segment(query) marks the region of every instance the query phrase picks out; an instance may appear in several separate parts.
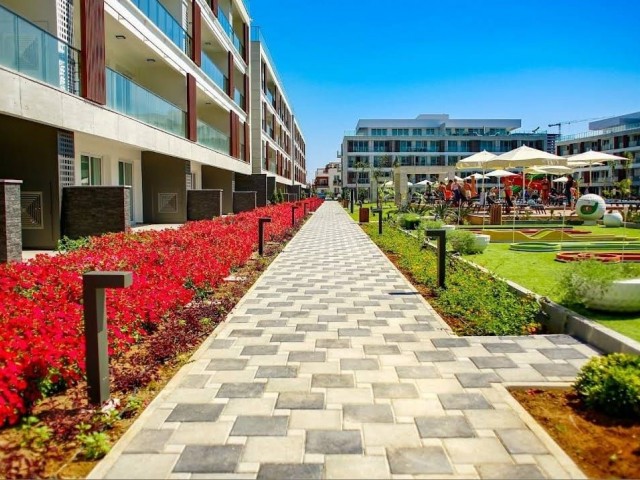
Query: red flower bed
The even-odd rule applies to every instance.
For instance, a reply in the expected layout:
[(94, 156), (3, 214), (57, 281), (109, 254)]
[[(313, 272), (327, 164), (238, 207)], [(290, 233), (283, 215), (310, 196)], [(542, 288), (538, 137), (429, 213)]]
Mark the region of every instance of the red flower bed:
[[(85, 349), (83, 333), (82, 294), (82, 274), (88, 271), (103, 271), (116, 270), (133, 272), (133, 285), (127, 289), (108, 291), (107, 300), (110, 356), (115, 359), (132, 345), (141, 341), (191, 301), (214, 290), (233, 268), (244, 264), (258, 247), (258, 217), (269, 216), (272, 220), (265, 229), (265, 240), (280, 241), (291, 227), (291, 204), (281, 204), (209, 221), (191, 222), (177, 229), (136, 233), (113, 234), (92, 238), (89, 247), (56, 256), (40, 256), (28, 263), (0, 265), (0, 404), (0, 426), (15, 423), (41, 395), (83, 379)], [(307, 200), (311, 211), (316, 210), (322, 201), (314, 198)], [(301, 203), (296, 212), (296, 222), (304, 216), (303, 207)]]

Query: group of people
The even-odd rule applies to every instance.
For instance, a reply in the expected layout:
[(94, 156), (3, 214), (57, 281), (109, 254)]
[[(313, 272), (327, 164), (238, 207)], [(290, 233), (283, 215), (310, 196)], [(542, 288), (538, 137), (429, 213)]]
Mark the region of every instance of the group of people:
[(446, 185), (442, 180), (438, 183), (435, 194), (438, 199), (451, 203), (456, 206), (462, 205), (463, 203), (471, 201), (478, 198), (478, 191), (476, 185), (476, 180), (472, 177), (471, 179), (467, 179), (462, 185), (456, 181), (449, 179)]

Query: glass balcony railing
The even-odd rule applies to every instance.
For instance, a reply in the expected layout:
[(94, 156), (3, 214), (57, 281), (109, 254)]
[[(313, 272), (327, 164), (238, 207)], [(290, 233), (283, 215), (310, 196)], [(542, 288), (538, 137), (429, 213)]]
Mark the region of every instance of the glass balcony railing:
[(206, 74), (210, 78), (226, 93), (228, 88), (228, 79), (222, 72), (218, 67), (207, 55), (203, 53), (201, 59), (201, 68)]
[(177, 46), (190, 57), (191, 55), (192, 43), (191, 38), (181, 25), (167, 10), (158, 0), (131, 0), (134, 5), (141, 11)]
[(237, 35), (233, 29), (228, 17), (224, 10), (218, 5), (218, 19), (221, 25), (223, 30), (227, 35), (236, 49), (242, 56), (244, 58), (245, 53), (244, 50), (245, 46), (243, 44), (241, 39)]
[(237, 89), (235, 89), (234, 94), (234, 100), (237, 105), (241, 108), (243, 109), (245, 108), (244, 101), (244, 95)]
[(107, 106), (116, 111), (171, 133), (184, 137), (186, 129), (186, 113), (179, 108), (117, 72), (107, 68), (106, 74), (107, 90)]
[[(618, 133), (623, 132), (630, 130), (640, 129), (640, 123), (629, 124), (621, 125), (605, 129), (599, 130), (594, 130), (577, 134), (564, 135), (556, 139), (557, 142), (561, 142), (580, 139), (598, 136)], [(622, 146), (617, 148), (623, 148)]]
[(76, 95), (80, 94), (79, 63), (79, 56), (80, 52), (66, 43), (0, 5), (0, 64), (6, 67), (65, 91)]
[(242, 42), (242, 41), (237, 35), (234, 30), (231, 37), (233, 45), (241, 55), (243, 59), (245, 56), (245, 47)]
[(230, 141), (229, 137), (220, 131), (206, 123), (200, 120), (197, 120), (197, 142), (202, 145), (224, 154), (228, 155), (230, 151), (229, 144), (230, 146)]

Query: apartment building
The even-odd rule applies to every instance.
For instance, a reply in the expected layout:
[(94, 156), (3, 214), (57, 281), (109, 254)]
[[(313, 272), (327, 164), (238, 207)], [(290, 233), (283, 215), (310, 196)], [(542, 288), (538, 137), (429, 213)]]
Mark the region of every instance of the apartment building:
[(557, 155), (568, 156), (583, 153), (589, 150), (600, 151), (623, 157), (631, 156), (629, 163), (621, 161), (598, 166), (585, 167), (576, 172), (580, 180), (580, 185), (588, 185), (591, 192), (600, 193), (604, 190), (612, 188), (616, 182), (629, 177), (632, 181), (632, 190), (636, 195), (640, 189), (640, 111), (629, 114), (613, 117), (589, 123), (589, 131), (577, 134), (561, 136), (556, 143)]
[(269, 189), (270, 194), (275, 188), (300, 195), (300, 189), (305, 186), (306, 170), (305, 141), (279, 75), (268, 49), (267, 44), (259, 26), (251, 26), (251, 117), (252, 155), (253, 161), (252, 168), (253, 174), (269, 174)]
[(469, 173), (455, 171), (455, 164), (460, 160), (484, 149), (497, 155), (525, 145), (542, 150), (550, 148), (547, 142), (555, 140), (545, 132), (522, 132), (520, 119), (452, 119), (446, 114), (422, 114), (413, 119), (359, 119), (355, 131), (345, 132), (339, 155), (343, 166), (343, 186), (364, 191), (368, 198), (375, 199), (377, 188), (376, 176), (380, 182), (391, 180), (395, 164), (395, 171), (407, 176), (408, 181), (415, 183), (426, 179), (432, 181)]
[(341, 193), (342, 180), (341, 175), (342, 168), (340, 162), (330, 162), (325, 167), (317, 169), (313, 185), (317, 194), (322, 195), (337, 195)]
[[(189, 191), (221, 190), (221, 212), (226, 213), (234, 211), (234, 191), (259, 189), (256, 184), (267, 185), (263, 174), (256, 183), (251, 154), (251, 60), (250, 19), (244, 0), (58, 0), (42, 1), (0, 0), (0, 89), (0, 131), (3, 140), (0, 150), (0, 178), (22, 179), (22, 209), (23, 245), (27, 248), (51, 248), (64, 232), (66, 196), (76, 187), (125, 186), (129, 219), (138, 223), (181, 223), (187, 220)], [(291, 158), (298, 158), (298, 164), (290, 166), (291, 177), (304, 176), (304, 140), (293, 118), (291, 122)], [(257, 195), (257, 205), (266, 203), (266, 185)], [(88, 217), (107, 216), (109, 211), (94, 212)]]

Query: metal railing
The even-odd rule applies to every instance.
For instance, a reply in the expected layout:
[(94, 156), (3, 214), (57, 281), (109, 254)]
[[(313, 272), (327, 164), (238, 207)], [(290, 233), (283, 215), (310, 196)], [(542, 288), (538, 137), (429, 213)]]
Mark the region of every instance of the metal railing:
[(561, 142), (580, 139), (611, 134), (613, 134), (628, 131), (626, 130), (640, 129), (640, 123), (630, 124), (617, 126), (600, 130), (594, 130), (592, 131), (569, 135), (564, 135), (555, 141), (557, 142)]
[(117, 72), (107, 68), (106, 73), (107, 106), (116, 111), (171, 133), (184, 137), (186, 130), (186, 113), (176, 106)]
[(182, 26), (178, 20), (174, 18), (164, 6), (157, 0), (131, 0), (133, 4), (153, 22), (167, 37), (187, 55), (191, 57), (192, 47), (192, 42), (191, 38)]
[(228, 155), (230, 151), (230, 140), (229, 136), (201, 120), (197, 120), (197, 143), (224, 154)]
[(19, 72), (27, 76), (46, 83), (52, 86), (76, 95), (80, 95), (80, 86), (79, 65), (80, 51), (4, 7), (0, 6), (0, 65)]
[(235, 32), (229, 18), (224, 10), (218, 5), (218, 14), (217, 18), (223, 30), (231, 41), (234, 47), (241, 55), (244, 59), (245, 53), (245, 46), (242, 41)]
[(205, 74), (210, 78), (226, 93), (228, 88), (228, 79), (214, 62), (204, 53), (202, 53), (201, 62), (201, 67)]

